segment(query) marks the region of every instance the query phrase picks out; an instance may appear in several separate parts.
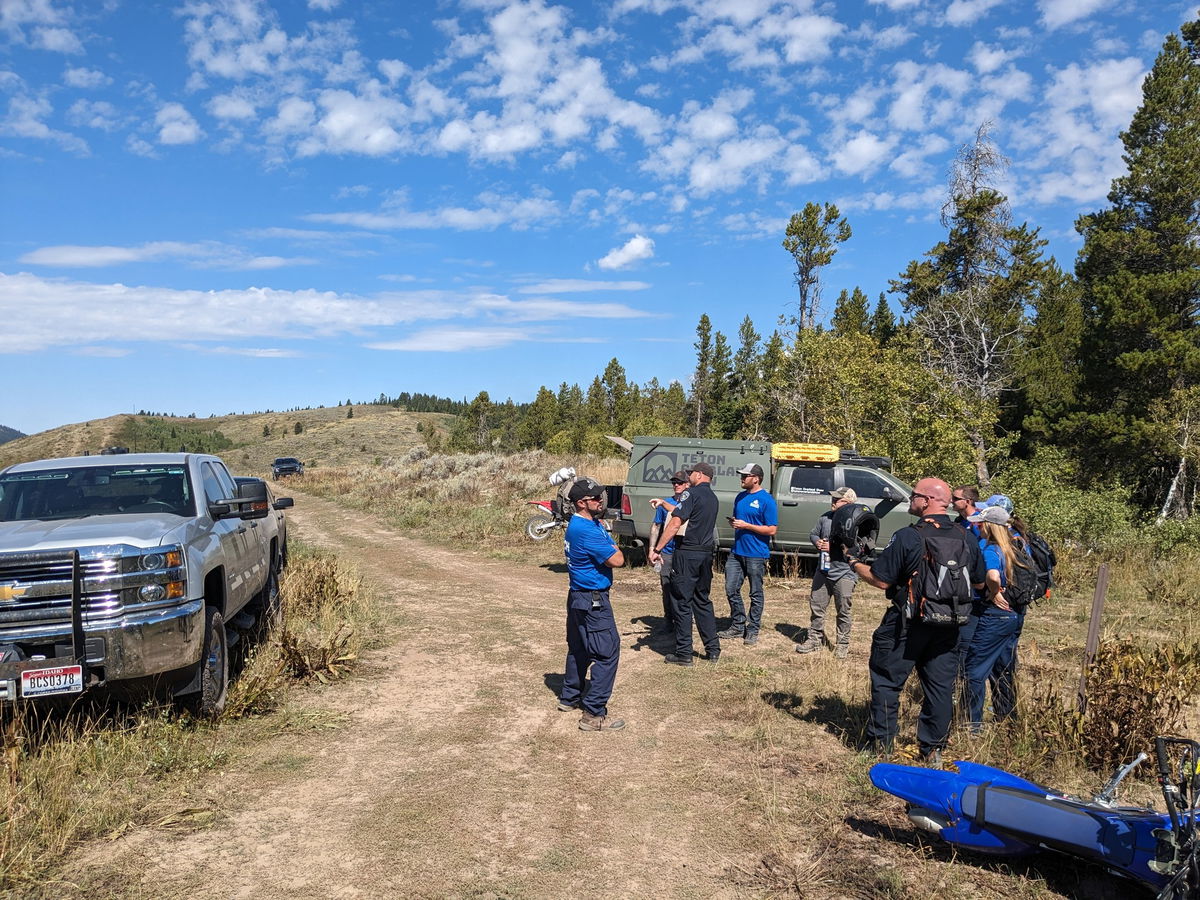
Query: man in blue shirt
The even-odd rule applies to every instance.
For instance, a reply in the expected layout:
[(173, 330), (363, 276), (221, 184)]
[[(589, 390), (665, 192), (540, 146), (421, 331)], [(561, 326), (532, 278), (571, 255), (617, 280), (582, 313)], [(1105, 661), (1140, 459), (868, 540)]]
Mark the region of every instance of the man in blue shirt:
[[(567, 711), (582, 707), (583, 712), (578, 728), (585, 731), (606, 731), (624, 728), (624, 720), (608, 718), (607, 704), (614, 685), (620, 650), (620, 639), (609, 597), (613, 568), (624, 565), (624, 557), (601, 522), (604, 512), (603, 487), (592, 479), (585, 477), (577, 480), (567, 494), (576, 509), (566, 528), (564, 543), (569, 579), (566, 637), (568, 648), (563, 685), (558, 704), (558, 710)], [(585, 695), (584, 683), (590, 666), (591, 681)]]
[[(655, 515), (651, 526), (649, 543), (651, 548), (655, 547), (670, 513), (679, 502), (679, 497), (689, 485), (688, 475), (682, 471), (677, 471), (670, 478), (673, 489), (673, 496), (650, 501), (655, 508)], [(662, 560), (658, 565), (664, 612), (664, 631), (668, 634), (674, 634), (674, 621), (673, 604), (671, 599), (670, 578), (673, 557), (675, 550), (675, 538), (664, 546), (660, 555)]]
[[(718, 634), (723, 638), (743, 637), (746, 645), (757, 644), (765, 600), (763, 586), (766, 567), (770, 557), (770, 538), (777, 532), (778, 520), (777, 504), (771, 494), (762, 487), (764, 472), (758, 464), (749, 464), (736, 472), (741, 478), (742, 490), (735, 498), (730, 523), (734, 530), (734, 545), (726, 563), (725, 586), (731, 613), (731, 626)], [(741, 596), (742, 584), (748, 578), (750, 606), (748, 617)]]

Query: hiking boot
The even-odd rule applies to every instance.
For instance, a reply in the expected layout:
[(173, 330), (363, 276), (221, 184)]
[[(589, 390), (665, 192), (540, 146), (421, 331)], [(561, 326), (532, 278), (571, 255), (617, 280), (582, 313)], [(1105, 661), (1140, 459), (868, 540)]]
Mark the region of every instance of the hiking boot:
[(757, 633), (747, 633), (744, 638), (744, 644), (748, 646), (753, 646), (757, 644), (759, 637)]
[(941, 768), (942, 763), (942, 758), (940, 748), (934, 748), (921, 753), (921, 761), (927, 765)]
[(714, 652), (709, 652), (705, 658), (708, 663), (713, 664), (717, 664), (721, 654), (719, 650)]
[(687, 667), (691, 667), (694, 664), (691, 656), (683, 656), (672, 653), (665, 655), (663, 661), (668, 664)]
[(585, 713), (579, 721), (578, 728), (583, 731), (612, 731), (621, 729), (626, 725), (623, 719), (615, 719), (605, 716), (595, 716)]
[(849, 656), (849, 646), (846, 644), (838, 644), (836, 647), (834, 652), (835, 658), (840, 660), (845, 659)]
[(809, 637), (801, 644), (796, 647), (796, 652), (802, 654), (806, 654), (818, 651), (823, 648), (823, 641), (820, 636), (810, 633)]
[(728, 639), (742, 637), (744, 633), (744, 629), (733, 627), (728, 628), (717, 633), (717, 637)]
[(559, 700), (556, 707), (558, 711), (567, 712), (581, 708), (580, 707), (580, 702), (577, 701), (569, 703)]

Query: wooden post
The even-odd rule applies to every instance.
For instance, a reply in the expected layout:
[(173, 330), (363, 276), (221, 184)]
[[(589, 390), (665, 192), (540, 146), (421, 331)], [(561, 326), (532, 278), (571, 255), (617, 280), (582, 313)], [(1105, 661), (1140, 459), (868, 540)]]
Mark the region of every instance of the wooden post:
[(1102, 614), (1108, 586), (1108, 563), (1102, 563), (1099, 568), (1096, 587), (1094, 592), (1086, 645), (1077, 697), (1077, 708), (1080, 715), (1085, 714), (1087, 703), (1087, 676), (1098, 646)]

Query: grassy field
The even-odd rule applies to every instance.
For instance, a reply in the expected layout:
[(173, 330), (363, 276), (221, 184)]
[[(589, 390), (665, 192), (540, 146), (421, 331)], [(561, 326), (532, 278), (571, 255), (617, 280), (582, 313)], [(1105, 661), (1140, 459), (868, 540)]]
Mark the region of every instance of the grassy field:
[[(309, 467), (369, 465), (403, 454), (424, 440), (419, 429), (447, 431), (453, 420), (452, 416), (434, 413), (411, 413), (388, 406), (361, 405), (353, 407), (353, 418), (347, 418), (349, 408), (343, 407), (251, 414), (234, 414), (201, 419), (163, 417), (162, 421), (181, 430), (219, 431), (234, 445), (220, 454), (237, 474), (258, 475), (269, 473), (271, 460), (282, 455), (298, 457)], [(117, 416), (59, 427), (0, 445), (0, 467), (29, 460), (98, 453), (106, 447), (120, 444), (131, 415)]]

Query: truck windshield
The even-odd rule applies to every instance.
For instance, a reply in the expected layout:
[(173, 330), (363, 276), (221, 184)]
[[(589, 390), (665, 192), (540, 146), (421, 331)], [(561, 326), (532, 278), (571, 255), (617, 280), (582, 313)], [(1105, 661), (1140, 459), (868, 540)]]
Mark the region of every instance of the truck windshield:
[(194, 515), (193, 495), (185, 467), (180, 465), (144, 466), (107, 465), (83, 468), (66, 468), (8, 473), (0, 477), (0, 522), (77, 518), (105, 515), (168, 513), (181, 516)]

